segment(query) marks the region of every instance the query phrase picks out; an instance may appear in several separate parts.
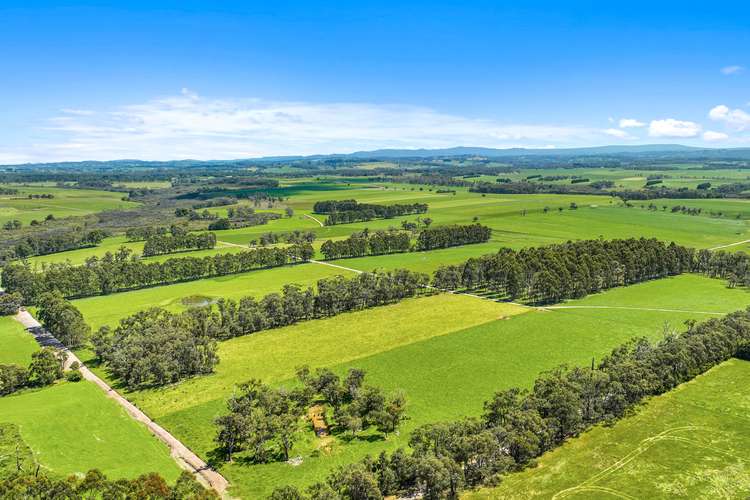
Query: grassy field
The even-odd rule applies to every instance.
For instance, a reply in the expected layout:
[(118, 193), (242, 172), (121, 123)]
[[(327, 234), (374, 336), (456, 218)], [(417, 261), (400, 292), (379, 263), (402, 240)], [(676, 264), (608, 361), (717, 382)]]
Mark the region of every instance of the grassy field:
[(81, 310), (87, 321), (95, 329), (103, 325), (115, 326), (119, 319), (148, 308), (157, 306), (176, 311), (186, 309), (181, 299), (198, 296), (210, 300), (223, 297), (237, 299), (246, 296), (260, 296), (272, 292), (279, 291), (283, 284), (296, 283), (304, 286), (313, 284), (319, 279), (347, 272), (319, 264), (308, 263), (303, 264), (255, 271), (170, 285), (75, 300), (73, 303)]
[(537, 468), (507, 476), (499, 488), (474, 492), (464, 496), (469, 499), (499, 498), (514, 499), (546, 498), (559, 499), (565, 498), (590, 499), (610, 497), (629, 498), (747, 498), (750, 493), (750, 475), (748, 417), (750, 410), (750, 362), (733, 359), (715, 368), (665, 395), (651, 399), (631, 416), (620, 421), (613, 427), (597, 427), (542, 457)]
[[(137, 207), (139, 203), (122, 201), (123, 193), (105, 191), (36, 186), (31, 187), (16, 185), (2, 185), (20, 190), (18, 195), (0, 195), (0, 224), (13, 219), (20, 220), (25, 226), (35, 219), (41, 221), (50, 213), (57, 218), (72, 216), (80, 216), (107, 210), (119, 208), (123, 209)], [(51, 199), (28, 199), (28, 194), (51, 194), (55, 197)]]
[[(347, 261), (350, 267), (368, 271), (378, 267), (390, 268), (403, 267), (428, 272), (443, 264), (459, 262), (467, 258), (497, 251), (501, 247), (521, 248), (566, 241), (570, 239), (652, 237), (700, 248), (709, 248), (750, 239), (750, 204), (742, 200), (653, 200), (660, 210), (653, 211), (643, 208), (651, 202), (634, 202), (634, 207), (626, 208), (608, 196), (552, 195), (482, 195), (459, 188), (456, 194), (439, 194), (425, 186), (390, 184), (355, 184), (303, 181), (287, 183), (282, 189), (292, 197), (287, 201), (295, 210), (295, 216), (272, 221), (265, 225), (215, 232), (219, 243), (216, 249), (154, 257), (150, 259), (162, 260), (176, 256), (200, 256), (223, 252), (242, 251), (237, 245), (244, 246), (264, 233), (298, 230), (313, 231), (316, 235), (316, 249), (327, 239), (343, 238), (366, 228), (373, 230), (401, 227), (401, 221), (414, 221), (416, 216), (321, 227), (311, 216), (324, 222), (325, 216), (312, 214), (312, 206), (316, 200), (354, 198), (363, 203), (428, 203), (430, 208), (425, 216), (433, 219), (433, 225), (466, 224), (477, 221), (492, 228), (492, 237), (488, 243), (430, 252), (371, 257)], [(88, 257), (116, 250), (124, 244), (139, 254), (144, 243), (127, 243), (123, 237), (107, 238), (101, 246), (32, 258), (33, 263), (69, 261), (81, 265)], [(670, 212), (675, 204), (703, 208), (704, 216), (692, 216)], [(575, 203), (579, 208), (571, 211), (571, 203)], [(220, 207), (211, 210), (222, 212), (227, 208)], [(661, 211), (662, 204), (671, 207)], [(710, 217), (711, 212), (722, 216)]]
[(659, 339), (666, 326), (680, 330), (685, 320), (713, 317), (705, 312), (724, 313), (747, 306), (750, 301), (747, 290), (727, 288), (723, 282), (691, 274), (608, 291), (565, 305), (673, 309), (687, 312), (591, 308), (545, 311), (500, 304), (469, 297), (442, 295), (408, 301), (396, 305), (309, 322), (231, 340), (220, 345), (221, 362), (215, 375), (198, 378), (165, 389), (127, 394), (143, 409), (201, 455), (209, 456), (214, 447), (212, 419), (223, 411), (223, 402), (233, 385), (254, 377), (286, 386), (292, 382), (294, 367), (304, 364), (329, 367), (342, 374), (352, 366), (367, 370), (369, 382), (388, 390), (404, 389), (409, 399), (408, 419), (399, 435), (390, 435), (387, 440), (367, 434), (347, 444), (337, 441), (322, 452), (316, 437), (306, 435), (292, 453), (303, 457), (303, 464), (293, 467), (281, 462), (257, 466), (223, 465), (222, 470), (234, 484), (233, 493), (250, 498), (262, 497), (277, 485), (290, 482), (302, 485), (322, 477), (333, 467), (379, 451), (405, 445), (410, 430), (425, 423), (480, 413), (482, 403), (496, 390), (513, 386), (529, 386), (540, 372), (562, 363), (586, 364), (607, 354), (611, 349), (636, 335)]
[(17, 364), (25, 367), (29, 364), (32, 354), (38, 349), (38, 345), (31, 335), (25, 331), (21, 324), (16, 321), (10, 316), (0, 316), (0, 364)]
[(115, 402), (105, 397), (99, 388), (88, 382), (84, 381), (77, 383), (60, 383), (44, 389), (27, 391), (18, 394), (0, 398), (0, 421), (17, 425), (23, 440), (33, 451), (35, 459), (43, 468), (56, 475), (82, 474), (92, 468), (97, 468), (112, 478), (132, 478), (147, 472), (159, 472), (169, 483), (176, 479), (181, 471), (171, 457), (168, 448), (149, 433), (145, 427), (131, 419)]

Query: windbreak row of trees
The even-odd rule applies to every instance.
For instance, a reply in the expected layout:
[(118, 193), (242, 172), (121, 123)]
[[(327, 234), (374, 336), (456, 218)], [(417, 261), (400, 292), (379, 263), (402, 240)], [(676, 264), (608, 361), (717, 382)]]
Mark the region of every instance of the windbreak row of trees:
[(324, 224), (332, 225), (373, 220), (379, 218), (391, 218), (406, 215), (426, 213), (429, 205), (420, 203), (406, 204), (379, 205), (373, 204), (361, 204), (354, 200), (329, 200), (316, 202), (313, 208), (313, 212), (321, 214), (329, 214)]
[(340, 468), (331, 474), (326, 482), (315, 484), (304, 493), (290, 486), (275, 490), (271, 499), (321, 499), (338, 498), (378, 499), (388, 496), (434, 499), (455, 498), (462, 489), (495, 484), (506, 474), (523, 469), (535, 458), (600, 422), (617, 420), (646, 397), (660, 395), (691, 379), (734, 356), (746, 356), (750, 351), (750, 309), (699, 324), (689, 323), (687, 332), (681, 335), (670, 333), (654, 346), (645, 338), (634, 339), (615, 349), (596, 366), (571, 368), (564, 365), (539, 375), (531, 390), (512, 388), (498, 392), (484, 404), (482, 417), (421, 426), (412, 433), (409, 442), (411, 451), (399, 450)]
[(516, 250), (504, 248), (497, 253), (469, 259), (461, 264), (440, 267), (434, 274), (433, 285), (442, 289), (471, 289), (482, 288), (512, 300), (524, 300), (538, 304), (558, 302), (563, 299), (579, 298), (588, 294), (611, 288), (688, 272), (694, 270), (694, 250), (672, 243), (668, 244), (654, 239), (587, 240)]
[(189, 250), (201, 250), (214, 248), (216, 244), (216, 238), (215, 234), (208, 232), (202, 233), (188, 233), (171, 236), (163, 235), (158, 235), (150, 237), (145, 242), (142, 255), (145, 257), (165, 254)]
[(421, 231), (417, 237), (416, 248), (419, 251), (423, 251), (479, 243), (483, 243), (489, 241), (491, 234), (491, 230), (489, 227), (477, 223), (468, 225), (452, 225), (431, 227)]
[(175, 314), (160, 308), (153, 308), (123, 319), (116, 328), (102, 327), (90, 338), (96, 354), (109, 370), (131, 389), (172, 383), (189, 376), (211, 372), (219, 360), (216, 354), (216, 341), (293, 324), (301, 321), (332, 316), (342, 313), (393, 303), (426, 292), (427, 275), (403, 270), (390, 272), (364, 273), (350, 279), (339, 276), (318, 280), (316, 290), (309, 288), (303, 289), (297, 285), (285, 285), (281, 293), (271, 293), (258, 300), (253, 297), (245, 297), (240, 300), (219, 299), (215, 308), (210, 305), (191, 308), (180, 314)]
[(14, 247), (15, 255), (19, 258), (24, 258), (37, 255), (45, 255), (82, 248), (90, 247), (98, 245), (101, 241), (109, 235), (106, 231), (98, 229), (88, 231), (54, 231), (41, 234), (31, 235), (25, 236), (18, 241)]
[(189, 257), (171, 258), (162, 262), (149, 262), (130, 256), (130, 250), (124, 247), (114, 254), (108, 252), (102, 259), (92, 257), (82, 266), (74, 266), (68, 263), (55, 263), (43, 266), (38, 272), (27, 263), (12, 263), (5, 266), (3, 272), (3, 285), (8, 292), (20, 292), (27, 304), (35, 304), (43, 293), (57, 290), (66, 298), (76, 298), (113, 293), (121, 291), (194, 280), (210, 277), (241, 273), (262, 268), (276, 267), (291, 263), (308, 261), (315, 253), (310, 243), (282, 248), (260, 248), (231, 254), (227, 253), (201, 257)]
[(148, 226), (144, 226), (140, 227), (136, 227), (128, 228), (125, 233), (126, 239), (131, 242), (138, 241), (143, 241), (151, 237), (165, 234), (168, 232), (168, 228), (164, 227)]
[(327, 240), (321, 246), (321, 251), (327, 260), (351, 257), (359, 257), (367, 255), (378, 255), (394, 253), (408, 252), (411, 248), (411, 239), (408, 233), (396, 230), (370, 232), (366, 229), (363, 231), (354, 233), (344, 240)]
[(426, 228), (420, 231), (417, 237), (416, 244), (412, 245), (409, 233), (396, 230), (370, 232), (367, 228), (361, 232), (356, 232), (346, 239), (342, 240), (328, 240), (321, 245), (321, 253), (329, 260), (341, 258), (358, 257), (369, 255), (378, 255), (416, 251), (424, 251), (489, 241), (492, 232), (489, 227), (478, 224), (469, 225), (455, 225)]

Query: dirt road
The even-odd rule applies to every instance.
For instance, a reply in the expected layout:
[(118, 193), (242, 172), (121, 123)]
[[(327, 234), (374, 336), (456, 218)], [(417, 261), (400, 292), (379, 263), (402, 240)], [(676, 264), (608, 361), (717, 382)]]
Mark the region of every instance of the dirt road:
[(116, 401), (134, 419), (144, 424), (149, 430), (153, 434), (170, 448), (172, 456), (182, 468), (194, 474), (197, 479), (206, 486), (212, 488), (222, 496), (229, 485), (228, 481), (220, 474), (212, 469), (199, 457), (166, 430), (152, 420), (144, 413), (81, 363), (77, 356), (47, 331), (41, 325), (29, 312), (24, 310), (19, 312), (15, 317), (35, 338), (40, 345), (54, 347), (67, 353), (66, 368), (76, 360), (81, 365), (80, 370), (83, 378), (97, 385), (110, 398)]

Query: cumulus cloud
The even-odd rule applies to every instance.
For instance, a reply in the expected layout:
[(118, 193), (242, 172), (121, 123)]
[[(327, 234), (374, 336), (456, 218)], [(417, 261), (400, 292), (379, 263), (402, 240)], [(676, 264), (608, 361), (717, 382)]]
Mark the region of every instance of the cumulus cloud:
[(619, 120), (619, 127), (622, 128), (637, 128), (644, 127), (646, 124), (635, 119), (624, 118)]
[(179, 94), (108, 110), (66, 110), (50, 120), (45, 132), (49, 139), (30, 148), (38, 161), (128, 158), (159, 159), (193, 158), (198, 159), (221, 159), (284, 155), (302, 155), (386, 148), (437, 148), (461, 145), (496, 147), (533, 147), (583, 145), (602, 140), (610, 134), (599, 129), (577, 126), (534, 124), (511, 124), (444, 113), (424, 107), (362, 103), (275, 102), (258, 99), (228, 99), (206, 98), (184, 88)]
[(744, 130), (750, 126), (750, 114), (740, 109), (731, 109), (727, 106), (722, 104), (714, 107), (709, 112), (709, 117), (713, 120), (723, 122), (732, 129), (739, 130)]
[(725, 133), (713, 131), (708, 130), (703, 133), (703, 139), (707, 141), (720, 141), (728, 139), (729, 136)]
[(737, 65), (729, 65), (731, 66), (726, 66), (722, 68), (721, 67), (721, 72), (725, 75), (732, 75), (737, 74), (743, 71), (744, 67)]
[(649, 125), (649, 136), (661, 138), (692, 138), (698, 136), (701, 130), (701, 125), (691, 121), (685, 121), (668, 118), (669, 119), (652, 120)]

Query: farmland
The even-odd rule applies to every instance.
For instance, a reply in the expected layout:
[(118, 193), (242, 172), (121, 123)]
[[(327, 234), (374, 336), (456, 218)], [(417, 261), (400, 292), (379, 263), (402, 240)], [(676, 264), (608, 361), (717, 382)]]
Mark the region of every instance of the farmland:
[[(685, 332), (685, 321), (702, 321), (750, 306), (747, 288), (697, 274), (685, 274), (612, 289), (583, 298), (539, 307), (494, 301), (460, 293), (428, 293), (386, 305), (314, 319), (217, 342), (218, 363), (208, 372), (156, 387), (129, 388), (95, 356), (90, 342), (75, 350), (84, 363), (199, 456), (212, 463), (229, 482), (231, 496), (261, 499), (283, 484), (305, 487), (325, 478), (336, 469), (380, 453), (408, 447), (411, 434), (425, 425), (481, 415), (484, 402), (497, 391), (516, 387), (531, 389), (539, 375), (560, 365), (589, 366), (635, 336), (658, 341), (671, 334)], [(627, 202), (602, 194), (479, 194), (459, 185), (445, 190), (432, 185), (331, 176), (318, 178), (281, 178), (278, 186), (262, 191), (276, 199), (238, 199), (233, 205), (209, 206), (212, 217), (226, 217), (228, 207), (256, 207), (258, 212), (273, 211), (283, 216), (262, 225), (215, 231), (217, 248), (141, 258), (146, 262), (240, 252), (265, 233), (314, 232), (314, 261), (70, 300), (94, 332), (104, 325), (114, 329), (122, 319), (156, 306), (176, 314), (205, 307), (215, 312), (218, 299), (260, 298), (291, 284), (315, 288), (318, 280), (341, 275), (351, 279), (361, 271), (406, 269), (431, 275), (444, 264), (456, 264), (506, 248), (518, 250), (568, 241), (647, 237), (700, 249), (722, 247), (740, 251), (749, 237), (750, 206), (742, 199), (659, 199)], [(290, 462), (275, 458), (259, 464), (243, 453), (237, 461), (224, 462), (216, 442), (216, 418), (226, 412), (226, 402), (244, 382), (256, 378), (276, 390), (301, 387), (295, 372), (303, 366), (329, 369), (343, 379), (351, 369), (364, 369), (367, 383), (390, 395), (402, 390), (407, 399), (406, 418), (396, 431), (385, 435), (371, 427), (350, 435), (337, 428), (323, 440), (310, 431), (306, 418), (298, 421)], [(45, 467), (58, 475), (81, 472), (93, 463), (113, 477), (127, 477), (155, 470), (171, 481), (178, 472), (165, 447), (87, 383), (64, 383), (0, 399), (10, 413), (2, 422), (18, 425), (22, 437)], [(486, 225), (491, 230), (489, 242), (438, 249), (324, 261), (320, 247), (327, 239), (341, 240), (364, 231), (392, 230), (406, 232), (409, 223), (419, 228), (475, 224)], [(49, 438), (50, 429), (38, 417), (63, 404), (85, 404), (94, 413), (86, 417), (118, 430), (105, 445), (117, 450), (121, 440), (132, 440), (144, 458), (133, 465), (89, 441), (101, 439), (95, 428), (80, 440), (92, 453), (60, 458), (63, 441)], [(427, 213), (325, 226), (327, 215), (312, 211), (317, 200), (352, 200), (367, 204), (428, 204)], [(113, 233), (96, 246), (29, 258), (30, 265), (41, 274), (45, 264), (67, 262), (76, 266), (125, 246), (138, 256), (145, 243), (128, 241), (118, 226), (107, 226)], [(190, 230), (206, 230), (207, 221), (175, 219), (169, 186), (155, 182), (132, 184), (132, 188), (155, 188), (139, 201), (168, 219)], [(10, 350), (0, 362), (25, 364), (36, 347), (14, 321), (0, 317)], [(631, 189), (641, 182), (637, 171), (575, 171), (594, 180), (616, 180), (620, 188)], [(718, 173), (671, 172), (670, 182), (690, 188), (710, 177), (714, 183), (739, 181), (731, 171), (721, 180)], [(210, 193), (217, 197), (240, 191), (251, 198), (258, 189), (236, 190), (232, 186)], [(86, 432), (67, 419), (54, 418), (73, 433)], [(702, 211), (672, 210), (673, 205)], [(522, 179), (527, 170), (508, 175)], [(410, 231), (412, 243), (420, 229)], [(545, 174), (564, 175), (551, 168)]]
[[(77, 383), (66, 382), (45, 388), (28, 390), (21, 393), (0, 398), (0, 412), (3, 424), (15, 424), (23, 442), (30, 447), (34, 462), (53, 475), (63, 477), (73, 474), (84, 474), (94, 466), (112, 478), (133, 478), (141, 474), (157, 471), (171, 482), (175, 480), (180, 470), (170, 456), (167, 448), (153, 437), (141, 424), (134, 421), (99, 389), (89, 382), (82, 381)], [(16, 364), (26, 367), (31, 360), (31, 355), (39, 349), (32, 336), (17, 322), (10, 317), (4, 315), (0, 320), (0, 364)]]
[[(73, 216), (80, 216), (117, 208), (134, 208), (138, 203), (121, 201), (123, 194), (114, 192), (37, 186), (25, 186), (9, 184), (2, 186), (19, 190), (18, 194), (12, 195), (0, 195), (0, 224), (13, 220), (19, 220), (22, 224), (27, 225), (33, 220), (42, 221), (47, 215), (51, 214), (56, 218), (61, 218)], [(54, 197), (50, 199), (29, 199), (28, 195), (41, 195), (50, 193)]]
[[(662, 338), (666, 324), (680, 331), (685, 320), (712, 317), (704, 312), (721, 314), (748, 306), (750, 299), (745, 290), (727, 288), (721, 281), (690, 275), (616, 289), (580, 300), (567, 302), (565, 306), (597, 306), (593, 308), (542, 310), (522, 309), (469, 297), (440, 295), (330, 319), (314, 321), (223, 342), (218, 353), (222, 360), (215, 374), (161, 390), (127, 394), (145, 411), (200, 453), (209, 454), (213, 449), (211, 420), (222, 412), (224, 399), (232, 392), (234, 384), (256, 377), (273, 384), (290, 385), (297, 365), (326, 366), (342, 375), (351, 367), (366, 369), (368, 380), (388, 390), (403, 389), (409, 397), (409, 419), (403, 428), (402, 435), (424, 423), (452, 419), (480, 412), (482, 403), (496, 390), (513, 386), (528, 386), (538, 373), (562, 363), (585, 364), (632, 337)], [(281, 462), (251, 467), (229, 464), (222, 469), (239, 495), (254, 497), (269, 493), (278, 482), (305, 484), (324, 475), (332, 466), (406, 444), (403, 439), (392, 435), (386, 440), (362, 440), (336, 445), (322, 458), (316, 456), (316, 440), (307, 436), (294, 452), (305, 458), (296, 468)], [(598, 309), (604, 305), (637, 309)]]
[(88, 382), (83, 381), (76, 383), (63, 383), (39, 390), (34, 390), (0, 398), (0, 413), (4, 422), (16, 424), (19, 428), (22, 439), (33, 451), (34, 458), (44, 470), (56, 476), (63, 477), (74, 474), (84, 474), (94, 466), (112, 478), (133, 478), (148, 472), (159, 472), (171, 483), (179, 476), (180, 469), (172, 459), (166, 446), (159, 442), (140, 424), (132, 420), (123, 409), (107, 398), (99, 388)]
[(465, 496), (472, 499), (495, 498), (519, 499), (540, 498), (599, 498), (603, 495), (632, 498), (741, 498), (750, 494), (750, 466), (747, 461), (747, 450), (750, 444), (747, 428), (747, 415), (750, 404), (746, 387), (750, 382), (750, 361), (730, 360), (667, 394), (650, 400), (633, 414), (611, 427), (597, 427), (543, 457), (538, 466), (510, 477), (498, 489), (481, 491)]

